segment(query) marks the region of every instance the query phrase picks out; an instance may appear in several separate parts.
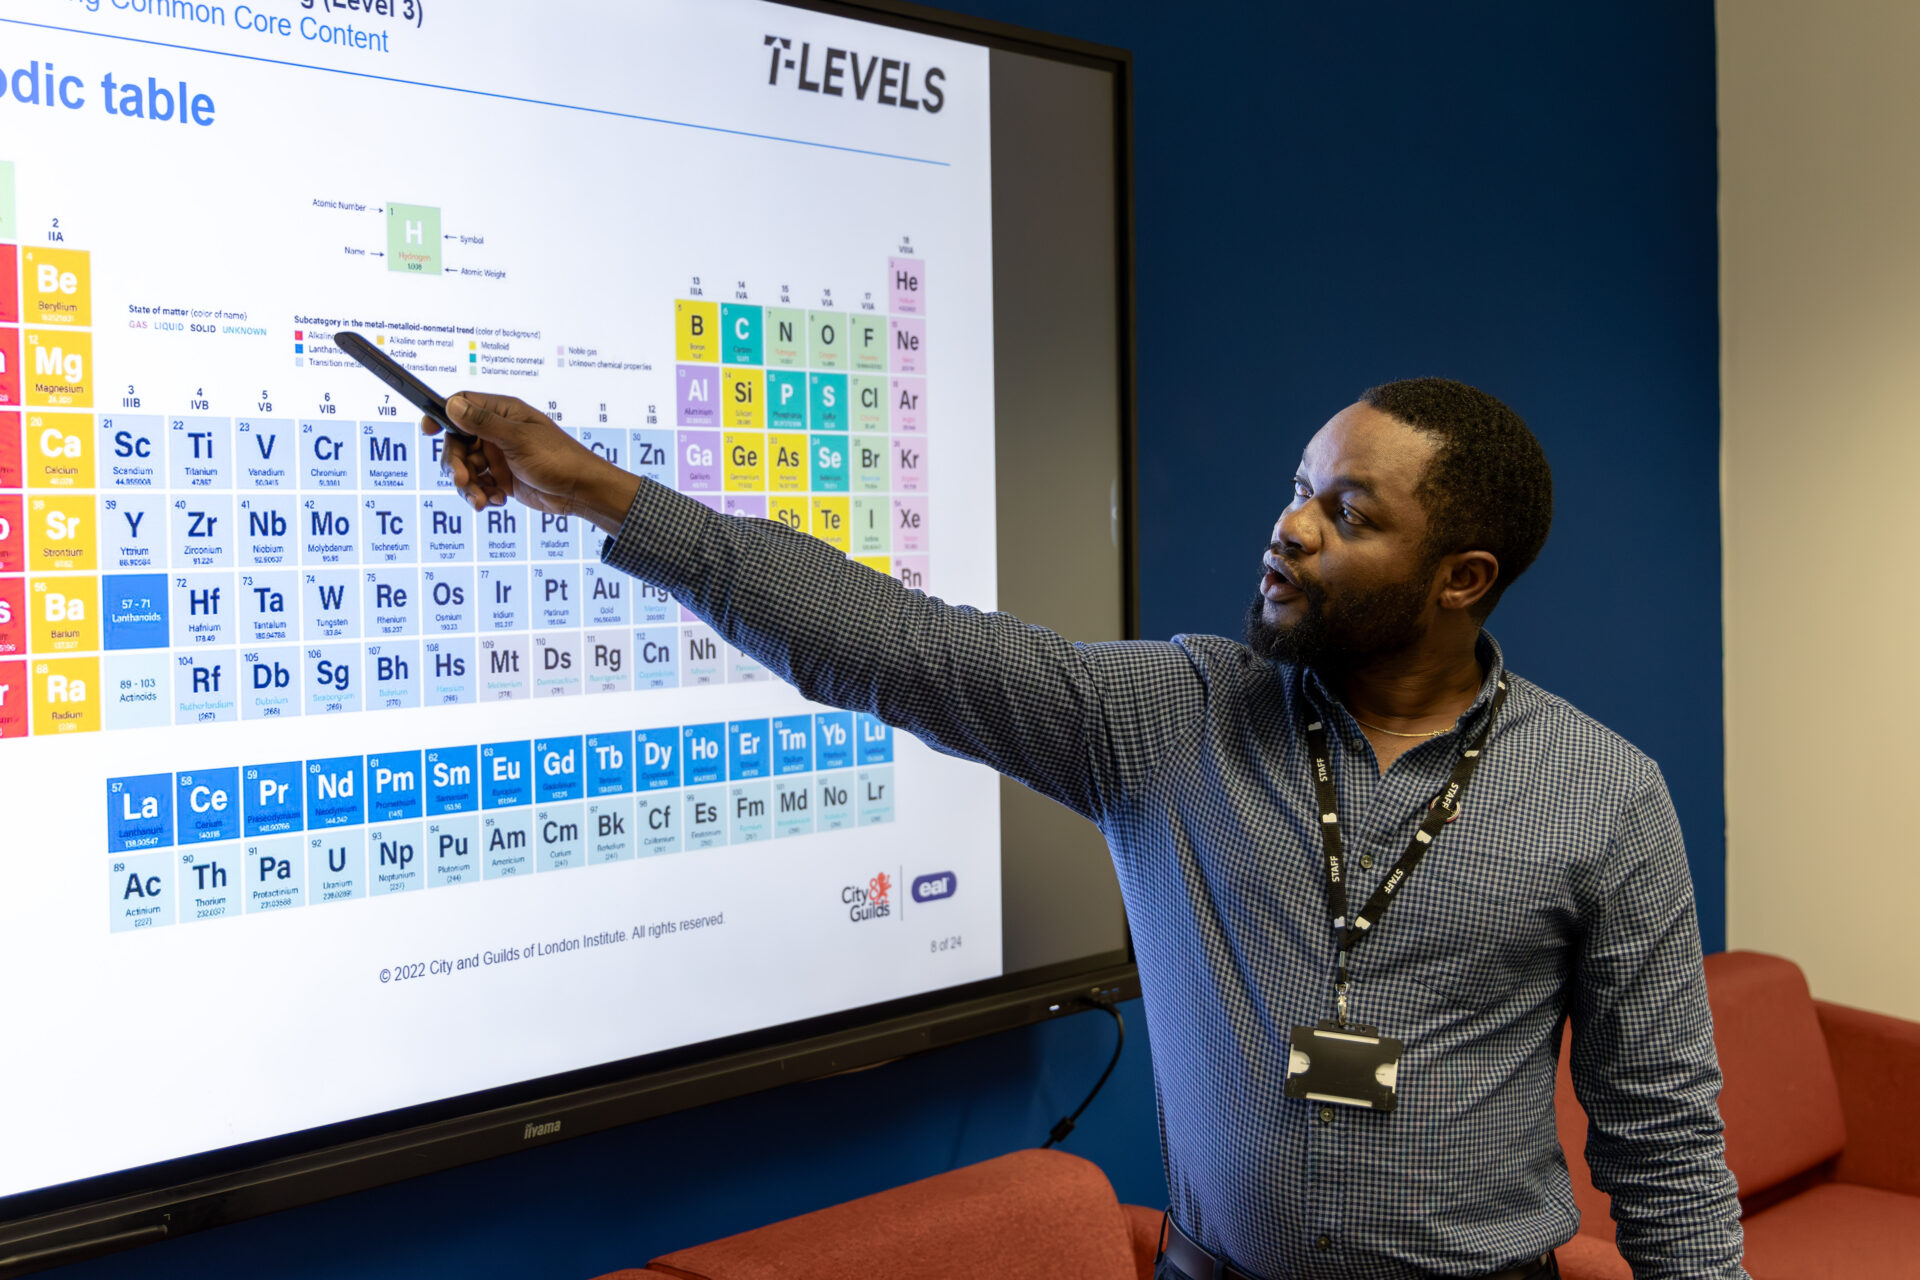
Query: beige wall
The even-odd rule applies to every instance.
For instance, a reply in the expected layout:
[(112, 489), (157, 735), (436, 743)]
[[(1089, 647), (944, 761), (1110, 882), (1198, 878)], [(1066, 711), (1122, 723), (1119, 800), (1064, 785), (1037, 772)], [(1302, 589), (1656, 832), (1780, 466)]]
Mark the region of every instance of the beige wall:
[(1805, 968), (1816, 996), (1920, 1019), (1920, 71), (1920, 2), (1907, 0), (1718, 0), (1718, 21), (1729, 946), (1785, 954)]

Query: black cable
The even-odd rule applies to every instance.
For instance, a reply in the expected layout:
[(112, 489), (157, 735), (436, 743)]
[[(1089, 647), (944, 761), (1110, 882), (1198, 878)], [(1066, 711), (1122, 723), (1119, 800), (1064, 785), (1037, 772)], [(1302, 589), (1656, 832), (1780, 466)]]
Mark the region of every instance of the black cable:
[(1119, 1062), (1125, 1042), (1125, 1029), (1123, 1017), (1112, 1004), (1101, 1000), (1092, 1000), (1090, 1005), (1107, 1013), (1115, 1021), (1117, 1034), (1116, 1044), (1110, 1061), (1086, 1097), (1074, 1111), (1054, 1125), (1041, 1149), (1047, 1149), (1064, 1140), (1074, 1129), (1077, 1121), (1105, 1085)]

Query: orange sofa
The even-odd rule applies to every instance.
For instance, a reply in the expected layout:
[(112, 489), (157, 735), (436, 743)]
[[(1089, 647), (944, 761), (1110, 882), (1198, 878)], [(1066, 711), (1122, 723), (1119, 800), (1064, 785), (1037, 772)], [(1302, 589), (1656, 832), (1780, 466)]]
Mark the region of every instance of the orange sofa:
[[(1743, 1203), (1747, 1270), (1754, 1280), (1827, 1280), (1920, 1275), (1920, 1024), (1812, 999), (1802, 972), (1788, 960), (1750, 952), (1728, 952), (1706, 958), (1706, 978), (1724, 1084), (1720, 1101), (1729, 1164)], [(1584, 1156), (1586, 1118), (1573, 1093), (1564, 1051), (1556, 1096), (1557, 1121), (1582, 1216), (1581, 1231), (1558, 1254), (1566, 1280), (1631, 1280), (1631, 1270), (1614, 1247), (1608, 1198), (1593, 1187)]]
[(1055, 1150), (1024, 1150), (655, 1259), (645, 1270), (614, 1271), (600, 1280), (661, 1280), (662, 1275), (692, 1280), (788, 1280), (794, 1277), (893, 1276), (918, 1280), (928, 1277), (993, 1277), (997, 1280), (1151, 1280), (1163, 1211), (1119, 1203), (1103, 1172), (1089, 1161)]

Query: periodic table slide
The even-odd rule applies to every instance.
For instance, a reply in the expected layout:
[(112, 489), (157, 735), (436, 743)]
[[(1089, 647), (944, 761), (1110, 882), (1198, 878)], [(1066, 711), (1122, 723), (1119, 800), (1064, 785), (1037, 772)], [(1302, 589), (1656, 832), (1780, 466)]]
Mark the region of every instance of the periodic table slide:
[[(205, 129), (45, 109), (0, 134), (0, 756), (8, 895), (0, 903), (0, 970), (41, 973), (9, 1013), (72, 1046), (64, 1061), (0, 1060), (0, 1090), (48, 1100), (0, 1149), (0, 1194), (992, 976), (999, 972), (998, 784), (987, 772), (803, 699), (656, 588), (604, 569), (598, 532), (514, 507), (473, 514), (449, 488), (411, 413), (329, 344), (334, 328), (355, 327), (446, 393), (466, 385), (521, 395), (595, 451), (732, 516), (780, 520), (911, 586), (988, 609), (995, 604), (992, 270), (984, 52), (939, 45), (949, 104), (937, 118), (815, 100), (767, 84), (765, 11), (748, 3), (579, 8), (572, 23), (509, 20), (525, 7), (476, 0), (423, 40), (395, 38), (385, 80), (232, 58), (234, 32), (197, 31), (162, 48), (100, 38), (138, 32), (128, 13), (67, 14), (9, 48), (68, 68), (186, 79), (219, 105)], [(383, 983), (379, 973), (671, 921), (724, 916), (724, 926)], [(960, 893), (936, 907), (861, 914), (846, 896), (928, 871), (956, 876)], [(555, 104), (590, 97), (599, 114), (458, 93), (448, 83), (515, 79)], [(473, 787), (485, 766), (560, 769), (522, 795)], [(642, 773), (668, 742), (712, 752), (706, 773)], [(179, 1100), (212, 1079), (230, 1100), (219, 1133)], [(839, 39), (841, 19), (780, 9), (794, 39)], [(372, 147), (344, 119), (378, 119), (395, 145)], [(208, 1015), (185, 995), (202, 980), (218, 994)], [(933, 926), (966, 946), (929, 950)], [(581, 14), (607, 38), (582, 43)]]
[[(229, 106), (215, 133), (162, 134), (134, 148), (100, 119), (59, 114), (4, 155), (19, 244), (0, 246), (0, 362), (26, 378), (0, 390), (0, 740), (399, 712), (530, 699), (610, 696), (768, 681), (768, 675), (650, 584), (629, 582), (600, 566), (598, 531), (515, 507), (475, 514), (460, 503), (404, 408), (330, 344), (333, 327), (352, 325), (443, 387), (472, 384), (522, 393), (598, 453), (734, 515), (781, 520), (910, 585), (983, 606), (993, 604), (991, 354), (984, 185), (960, 164), (601, 119), (567, 119), (557, 135), (521, 105), (314, 77), (315, 97), (292, 107), (282, 72), (210, 58), (200, 76)], [(506, 203), (466, 159), (374, 150), (326, 130), (289, 153), (275, 128), (348, 91), (394, 94), (417, 127), (540, 139), (514, 162), (530, 190), (589, 189), (582, 198)], [(638, 154), (627, 184), (635, 193), (690, 167), (744, 165), (771, 192), (827, 187), (859, 196), (853, 203), (722, 198), (648, 203), (641, 227), (606, 216), (625, 204), (604, 160)], [(175, 192), (130, 218), (112, 216), (129, 184)], [(50, 51), (79, 64), (99, 51), (80, 36), (46, 34)], [(729, 96), (696, 84), (670, 100), (727, 104)], [(236, 218), (223, 192), (247, 190), (248, 214)], [(210, 180), (179, 189), (182, 165)]]

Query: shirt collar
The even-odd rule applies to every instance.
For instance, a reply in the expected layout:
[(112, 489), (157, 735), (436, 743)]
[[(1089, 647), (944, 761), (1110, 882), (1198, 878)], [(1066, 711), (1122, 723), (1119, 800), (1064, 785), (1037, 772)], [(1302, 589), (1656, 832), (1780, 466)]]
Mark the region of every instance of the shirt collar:
[[(1483, 627), (1476, 641), (1475, 656), (1485, 670), (1485, 676), (1475, 700), (1456, 722), (1455, 729), (1465, 734), (1477, 731), (1500, 685), (1507, 678), (1502, 651), (1496, 639)], [(1322, 681), (1318, 671), (1300, 666), (1295, 670), (1299, 678), (1299, 691), (1318, 713), (1358, 732), (1358, 726), (1344, 706)]]

